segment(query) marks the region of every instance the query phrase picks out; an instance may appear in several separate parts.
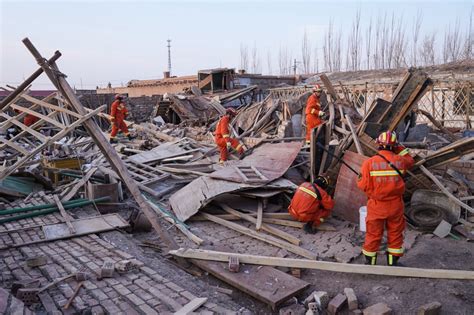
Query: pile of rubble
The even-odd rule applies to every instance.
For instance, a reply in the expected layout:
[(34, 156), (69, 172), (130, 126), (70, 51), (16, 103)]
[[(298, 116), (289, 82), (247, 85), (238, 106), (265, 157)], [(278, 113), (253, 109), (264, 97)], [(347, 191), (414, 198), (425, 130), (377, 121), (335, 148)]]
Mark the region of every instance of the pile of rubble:
[[(106, 137), (109, 117), (105, 105), (93, 109), (85, 108), (55, 64), (59, 52), (46, 62), (26, 38), (25, 43), (42, 67), (1, 102), (0, 205), (0, 248), (4, 251), (2, 280), (13, 296), (9, 301), (18, 299), (34, 310), (63, 311), (72, 306), (77, 312), (102, 307), (108, 312), (190, 312), (197, 309), (225, 312), (226, 308), (198, 297), (167, 280), (141, 261), (99, 238), (97, 234), (119, 229), (134, 232), (156, 230), (160, 243), (147, 241), (140, 245), (159, 251), (169, 250), (180, 267), (191, 273), (198, 272), (184, 258), (190, 258), (193, 264), (275, 309), (308, 287), (309, 283), (299, 278), (303, 269), (408, 277), (474, 279), (472, 271), (437, 270), (425, 269), (340, 265), (358, 259), (363, 234), (354, 228), (359, 221), (359, 208), (366, 204), (366, 196), (354, 185), (362, 162), (376, 151), (375, 138), (382, 130), (396, 130), (402, 135), (403, 143), (415, 153), (415, 166), (406, 179), (406, 213), (414, 241), (419, 232), (429, 232), (442, 237), (473, 239), (474, 139), (449, 130), (432, 118), (434, 128), (416, 125), (416, 115), (431, 115), (416, 108), (417, 102), (430, 87), (431, 81), (422, 70), (410, 69), (394, 91), (391, 102), (378, 98), (363, 117), (349, 95), (339, 95), (326, 75), (319, 77), (327, 92), (322, 98), (323, 111), (328, 113), (324, 123), (313, 131), (310, 146), (303, 147), (304, 109), (311, 87), (299, 86), (291, 97), (281, 98), (277, 88), (262, 101), (241, 105), (232, 124), (232, 136), (244, 142), (247, 152), (244, 158), (234, 157), (220, 166), (213, 138), (215, 124), (227, 107), (254, 90), (255, 86), (210, 98), (193, 88), (191, 93), (171, 94), (151, 100), (156, 106), (145, 122), (140, 108), (140, 119), (126, 122), (135, 137), (132, 141), (121, 137), (119, 143), (111, 146)], [(298, 184), (324, 174), (332, 178), (331, 192), (336, 202), (333, 219), (318, 228), (322, 233), (312, 240), (302, 238), (302, 223), (295, 220), (285, 211)], [(330, 301), (327, 292), (313, 292), (300, 307), (310, 308), (306, 314), (337, 313), (346, 305), (356, 315), (362, 308), (352, 289), (347, 288)], [(45, 71), (58, 91), (41, 100), (28, 96), (29, 85)], [(390, 314), (390, 307), (374, 305), (364, 309), (363, 314)], [(54, 293), (54, 287), (72, 279), (76, 284)], [(30, 113), (39, 119), (28, 127), (22, 120)], [(271, 245), (263, 251), (253, 240)], [(132, 285), (143, 294), (133, 294)], [(17, 105), (21, 99), (31, 106)], [(94, 249), (104, 252), (92, 257)], [(54, 268), (47, 266), (52, 256)], [(23, 260), (28, 268), (18, 267)], [(170, 290), (168, 296), (160, 288)]]

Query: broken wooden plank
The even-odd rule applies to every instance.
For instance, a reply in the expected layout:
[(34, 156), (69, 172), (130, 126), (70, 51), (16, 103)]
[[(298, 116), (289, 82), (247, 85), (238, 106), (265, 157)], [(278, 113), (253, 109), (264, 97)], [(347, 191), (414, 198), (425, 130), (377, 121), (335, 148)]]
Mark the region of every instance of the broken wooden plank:
[[(263, 202), (260, 200), (258, 200), (257, 216), (256, 223), (256, 229), (257, 231), (261, 229), (262, 228), (263, 210)], [(299, 245), (299, 242), (298, 244), (295, 245)]]
[(443, 193), (451, 200), (458, 205), (472, 213), (474, 213), (474, 208), (473, 208), (466, 204), (461, 201), (448, 191), (440, 181), (429, 171), (422, 165), (420, 165), (420, 168), (423, 173), (430, 178)]
[[(96, 144), (114, 169), (121, 178), (136, 201), (151, 223), (154, 228), (169, 248), (177, 248), (177, 245), (172, 237), (160, 225), (159, 219), (143, 198), (139, 189), (130, 175), (124, 163), (107, 140), (101, 130), (93, 120), (85, 120), (83, 124), (88, 133), (94, 140)], [(74, 109), (79, 114), (87, 116), (87, 112), (76, 96), (74, 91), (66, 80), (65, 77), (54, 62), (48, 63), (45, 59), (34, 46), (28, 38), (24, 38), (23, 42), (55, 86)]]
[(308, 282), (296, 278), (272, 267), (264, 266), (266, 267), (248, 265), (242, 266), (239, 273), (233, 273), (226, 269), (227, 264), (222, 262), (199, 260), (191, 260), (194, 264), (221, 280), (259, 300), (269, 305), (274, 309), (283, 302), (301, 292), (309, 286)]
[(229, 228), (248, 236), (255, 238), (278, 247), (282, 248), (306, 258), (311, 259), (316, 259), (317, 255), (307, 250), (300, 247), (287, 242), (281, 240), (269, 235), (262, 234), (250, 229), (232, 222), (227, 221), (206, 213), (200, 214), (205, 217), (209, 220)]
[(195, 298), (188, 303), (189, 304), (184, 305), (181, 309), (174, 313), (176, 315), (186, 315), (191, 313), (197, 309), (205, 303), (206, 303), (208, 299), (206, 298)]
[(61, 215), (64, 219), (72, 235), (76, 233), (76, 231), (74, 227), (71, 223), (71, 221), (72, 217), (67, 213), (57, 195), (53, 195), (54, 200), (59, 210)]
[[(262, 223), (260, 221), (260, 227), (262, 230), (281, 238), (295, 245), (300, 245), (301, 241), (299, 239), (292, 235), (280, 230)], [(242, 213), (233, 209), (227, 205), (223, 203), (218, 203), (218, 205), (228, 213), (250, 222), (253, 223), (258, 223), (258, 213), (257, 215), (257, 219), (247, 214)]]
[(352, 134), (353, 141), (354, 141), (357, 151), (358, 154), (363, 155), (364, 155), (364, 152), (358, 138), (355, 128), (349, 115), (345, 115), (346, 120)]
[(208, 250), (190, 249), (182, 249), (169, 251), (171, 255), (185, 258), (227, 262), (232, 257), (237, 257), (241, 263), (249, 264), (307, 269), (313, 269), (337, 272), (361, 274), (367, 274), (387, 276), (422, 278), (445, 279), (474, 280), (474, 271), (462, 270), (454, 270), (432, 269), (405, 267), (398, 267), (375, 265), (365, 265), (342, 263), (319, 261), (303, 259), (283, 258), (264, 256), (213, 251)]
[(84, 177), (79, 180), (72, 188), (61, 200), (61, 202), (65, 202), (70, 200), (76, 194), (79, 189), (85, 185), (93, 174), (97, 171), (98, 167), (92, 167), (84, 176)]

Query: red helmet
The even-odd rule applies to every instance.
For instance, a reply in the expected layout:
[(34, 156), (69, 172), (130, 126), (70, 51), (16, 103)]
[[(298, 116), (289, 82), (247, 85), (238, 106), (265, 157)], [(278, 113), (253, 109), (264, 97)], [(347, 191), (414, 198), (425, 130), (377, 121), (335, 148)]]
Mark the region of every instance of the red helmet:
[(321, 92), (322, 90), (321, 86), (319, 84), (315, 84), (314, 88), (313, 89), (314, 92)]
[(121, 94), (116, 94), (115, 97), (116, 100), (120, 100), (124, 98), (123, 97)]
[(226, 110), (226, 114), (231, 116), (235, 116), (237, 115), (237, 111), (233, 108), (229, 107), (231, 108), (227, 108)]
[(395, 132), (389, 131), (387, 131), (380, 134), (376, 141), (379, 145), (388, 146), (392, 146), (396, 144), (397, 142), (397, 137)]

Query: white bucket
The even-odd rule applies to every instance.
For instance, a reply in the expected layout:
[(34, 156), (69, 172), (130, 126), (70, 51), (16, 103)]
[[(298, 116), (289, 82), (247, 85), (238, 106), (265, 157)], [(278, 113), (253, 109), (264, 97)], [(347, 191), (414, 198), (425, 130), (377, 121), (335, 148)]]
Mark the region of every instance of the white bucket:
[(361, 206), (359, 210), (359, 225), (360, 231), (365, 232), (366, 232), (366, 225), (367, 207), (365, 206)]

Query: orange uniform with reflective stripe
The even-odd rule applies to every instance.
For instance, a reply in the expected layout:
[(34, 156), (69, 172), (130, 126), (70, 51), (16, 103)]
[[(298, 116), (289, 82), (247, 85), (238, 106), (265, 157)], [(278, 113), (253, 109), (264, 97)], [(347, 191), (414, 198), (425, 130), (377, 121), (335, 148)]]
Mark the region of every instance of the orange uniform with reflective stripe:
[(128, 114), (128, 111), (124, 103), (119, 100), (115, 100), (112, 104), (111, 107), (111, 111), (110, 115), (111, 115), (112, 130), (110, 136), (112, 138), (114, 138), (117, 134), (119, 130), (125, 134), (125, 136), (128, 136), (129, 134), (128, 128), (124, 120)]
[(227, 114), (221, 118), (217, 124), (216, 128), (215, 137), (215, 142), (219, 148), (220, 154), (220, 161), (226, 161), (228, 156), (227, 151), (227, 143), (230, 143), (232, 148), (236, 150), (239, 154), (243, 154), (243, 150), (242, 146), (237, 139), (230, 137), (230, 133), (229, 126), (230, 118)]
[[(376, 155), (365, 161), (362, 166), (361, 175), (357, 183), (358, 187), (365, 192), (368, 198), (367, 209), (365, 242), (363, 246), (363, 254), (374, 257), (379, 249), (385, 225), (387, 226), (388, 253), (397, 256), (403, 256), (403, 233), (405, 226), (403, 196), (405, 189), (405, 182), (395, 170), (381, 157)], [(383, 156), (394, 165), (403, 174), (413, 166), (414, 162), (413, 158), (408, 153), (408, 149), (398, 147), (394, 151), (380, 150), (379, 154)]]
[(305, 114), (306, 116), (306, 141), (309, 142), (311, 138), (311, 130), (315, 128), (320, 125), (322, 121), (319, 117), (319, 113), (321, 109), (319, 97), (317, 96), (313, 93), (314, 94), (311, 94), (307, 101), (306, 106)]
[(288, 208), (290, 215), (300, 222), (313, 222), (314, 227), (318, 225), (322, 222), (329, 216), (334, 206), (334, 202), (331, 196), (322, 188), (316, 185), (317, 188), (321, 197), (320, 201), (312, 184), (307, 181), (299, 186), (294, 195)]

